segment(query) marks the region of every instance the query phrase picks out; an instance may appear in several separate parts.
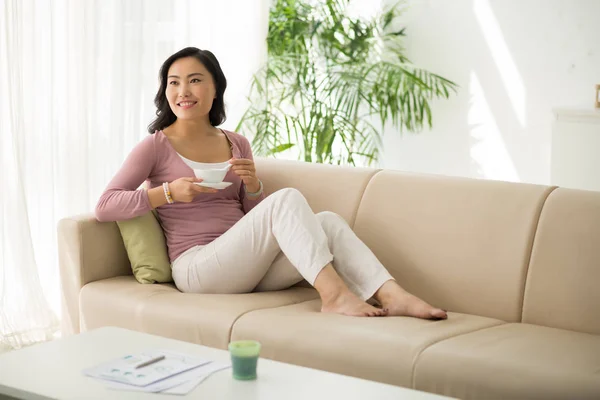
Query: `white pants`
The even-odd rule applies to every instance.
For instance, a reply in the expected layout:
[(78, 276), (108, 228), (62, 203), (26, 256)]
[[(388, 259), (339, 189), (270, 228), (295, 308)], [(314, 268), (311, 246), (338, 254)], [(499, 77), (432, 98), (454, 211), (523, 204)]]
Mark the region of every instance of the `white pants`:
[(287, 188), (276, 192), (266, 198), (220, 237), (205, 246), (196, 246), (183, 253), (174, 261), (172, 274), (177, 288), (183, 292), (232, 294), (285, 289), (305, 279), (312, 285), (320, 271), (330, 262), (351, 291), (364, 300), (370, 299), (383, 283), (393, 278), (370, 250), (355, 234), (343, 218), (333, 212), (323, 212), (315, 215), (302, 194), (296, 189)]

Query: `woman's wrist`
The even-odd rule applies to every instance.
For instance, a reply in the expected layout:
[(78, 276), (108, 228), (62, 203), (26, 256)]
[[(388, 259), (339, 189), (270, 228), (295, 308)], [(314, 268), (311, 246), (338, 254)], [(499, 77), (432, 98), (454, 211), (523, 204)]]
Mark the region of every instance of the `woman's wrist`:
[[(257, 197), (261, 195), (263, 191), (263, 184), (261, 180), (259, 178), (258, 181), (259, 185), (258, 188), (250, 188), (247, 186), (245, 186), (246, 190), (246, 195), (250, 197)], [(253, 189), (255, 190), (250, 190)]]
[(151, 207), (154, 209), (163, 205), (167, 204), (167, 200), (164, 194), (164, 190), (162, 186), (163, 185), (161, 185), (148, 190), (147, 189), (147, 193), (150, 203)]

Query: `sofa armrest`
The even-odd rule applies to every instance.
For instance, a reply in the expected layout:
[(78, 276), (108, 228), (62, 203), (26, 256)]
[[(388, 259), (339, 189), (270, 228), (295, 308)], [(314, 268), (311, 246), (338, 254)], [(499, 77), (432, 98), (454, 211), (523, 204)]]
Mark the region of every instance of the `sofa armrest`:
[(61, 326), (63, 335), (80, 333), (79, 298), (80, 290), (87, 283), (122, 275), (131, 275), (132, 273), (128, 257), (117, 224), (113, 222), (98, 222), (92, 213), (59, 220), (58, 227), (59, 268), (62, 289), (62, 321)]

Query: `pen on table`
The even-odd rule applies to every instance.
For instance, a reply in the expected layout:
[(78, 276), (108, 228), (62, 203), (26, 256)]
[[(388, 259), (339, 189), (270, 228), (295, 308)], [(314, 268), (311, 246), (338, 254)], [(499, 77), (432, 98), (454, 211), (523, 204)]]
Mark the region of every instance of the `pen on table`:
[(161, 355), (150, 359), (135, 366), (135, 369), (139, 369), (139, 368), (153, 364), (166, 358), (165, 355)]

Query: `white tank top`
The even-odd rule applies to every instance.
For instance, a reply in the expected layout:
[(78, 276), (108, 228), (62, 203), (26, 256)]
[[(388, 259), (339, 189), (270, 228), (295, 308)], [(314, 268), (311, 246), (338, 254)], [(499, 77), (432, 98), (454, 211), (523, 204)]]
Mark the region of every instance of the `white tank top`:
[(228, 166), (229, 165), (229, 161), (227, 161), (219, 163), (202, 163), (193, 161), (186, 158), (181, 155), (182, 154), (177, 153), (182, 160), (189, 166), (193, 169), (222, 169)]

